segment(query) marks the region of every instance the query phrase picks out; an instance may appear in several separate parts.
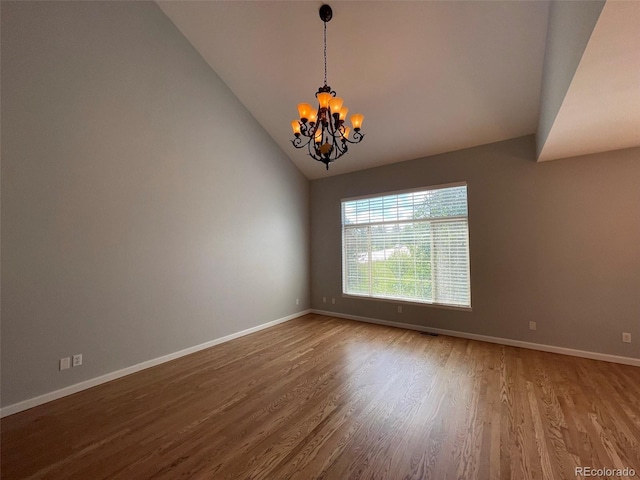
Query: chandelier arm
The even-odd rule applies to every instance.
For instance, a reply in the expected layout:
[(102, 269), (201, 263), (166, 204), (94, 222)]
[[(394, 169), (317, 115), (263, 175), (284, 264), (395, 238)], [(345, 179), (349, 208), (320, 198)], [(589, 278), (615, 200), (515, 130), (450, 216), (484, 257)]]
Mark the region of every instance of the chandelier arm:
[(311, 140), (311, 138), (305, 142), (304, 142), (302, 138), (298, 137), (297, 137), (293, 139), (295, 140), (291, 140), (291, 142), (295, 148), (299, 149), (303, 148), (309, 144)]
[(315, 144), (311, 141), (307, 143), (308, 147), (308, 155), (315, 159), (316, 160), (320, 160), (315, 154)]
[[(308, 155), (312, 157), (315, 160), (319, 161), (324, 162), (324, 160), (317, 147), (315, 141), (315, 132), (309, 138), (305, 145), (308, 147)], [(317, 123), (314, 132), (321, 126)]]
[(365, 135), (365, 134), (358, 132), (354, 132), (353, 135), (354, 140), (353, 141), (348, 139), (345, 141), (351, 144), (356, 144), (361, 142)]
[(341, 157), (344, 153), (340, 146), (338, 142), (335, 146), (334, 151), (334, 161)]
[(309, 138), (313, 138), (314, 135), (317, 128), (317, 123), (311, 124), (312, 123), (303, 124), (300, 122), (301, 127), (300, 132), (302, 136)]
[(346, 145), (347, 139), (343, 142), (344, 136), (344, 128), (333, 116), (330, 129), (332, 137), (334, 149), (333, 150), (333, 160), (335, 161), (346, 153), (349, 147)]
[(348, 146), (347, 142), (344, 142), (340, 141), (341, 145), (340, 152), (341, 150), (341, 154), (340, 156), (344, 155), (348, 150)]
[(343, 136), (340, 130), (340, 126), (333, 115), (329, 115), (329, 121), (328, 132), (330, 135), (332, 140), (333, 150), (332, 152), (334, 161), (343, 155), (342, 149), (340, 147), (341, 140)]
[(345, 153), (344, 150), (345, 145), (342, 141), (343, 136), (340, 133), (339, 128), (337, 132), (339, 136), (334, 136), (334, 151), (335, 149), (334, 159), (338, 159), (339, 158)]
[(327, 129), (330, 133), (332, 137), (335, 137), (336, 130), (335, 128), (333, 115), (329, 113), (329, 110), (327, 110), (327, 119), (328, 125)]

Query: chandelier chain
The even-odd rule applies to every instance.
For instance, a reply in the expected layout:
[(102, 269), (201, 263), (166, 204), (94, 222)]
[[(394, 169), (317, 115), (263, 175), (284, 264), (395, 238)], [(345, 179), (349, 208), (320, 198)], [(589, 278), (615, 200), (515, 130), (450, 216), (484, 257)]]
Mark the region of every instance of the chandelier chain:
[(327, 83), (327, 43), (326, 34), (327, 26), (327, 22), (324, 22), (324, 84), (326, 87)]

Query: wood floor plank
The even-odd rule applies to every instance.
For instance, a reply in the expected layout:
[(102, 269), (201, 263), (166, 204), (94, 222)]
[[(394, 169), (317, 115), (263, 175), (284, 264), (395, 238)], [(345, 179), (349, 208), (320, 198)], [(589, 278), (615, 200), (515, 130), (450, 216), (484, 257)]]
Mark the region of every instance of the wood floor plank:
[(430, 336), (411, 331), (312, 314), (2, 419), (1, 424), (1, 474), (3, 479), (92, 479), (247, 479), (328, 480), (367, 479), (397, 480), (418, 479), (575, 479), (575, 467), (630, 468), (640, 474), (640, 368), (442, 336)]

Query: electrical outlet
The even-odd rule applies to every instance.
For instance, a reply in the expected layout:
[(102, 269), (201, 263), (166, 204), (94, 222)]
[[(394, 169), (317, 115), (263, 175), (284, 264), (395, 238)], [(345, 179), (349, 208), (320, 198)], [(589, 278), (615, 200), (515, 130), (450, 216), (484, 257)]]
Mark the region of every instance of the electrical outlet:
[(82, 354), (77, 354), (72, 356), (72, 366), (74, 367), (82, 365)]
[(323, 297), (323, 303), (326, 303), (326, 299), (327, 301), (326, 297)]
[(66, 358), (61, 358), (59, 362), (59, 370), (65, 370), (70, 368), (71, 364), (71, 358), (69, 357), (64, 357)]
[(398, 306), (397, 308), (397, 312), (400, 313), (402, 313), (402, 306)]
[(532, 330), (537, 330), (537, 322), (533, 321), (530, 321), (529, 324), (529, 329)]
[(296, 299), (296, 305), (299, 305), (299, 299)]
[(622, 335), (622, 342), (627, 343), (631, 343), (631, 333), (623, 332)]
[(335, 302), (335, 298), (332, 298), (332, 304), (333, 304), (337, 303)]

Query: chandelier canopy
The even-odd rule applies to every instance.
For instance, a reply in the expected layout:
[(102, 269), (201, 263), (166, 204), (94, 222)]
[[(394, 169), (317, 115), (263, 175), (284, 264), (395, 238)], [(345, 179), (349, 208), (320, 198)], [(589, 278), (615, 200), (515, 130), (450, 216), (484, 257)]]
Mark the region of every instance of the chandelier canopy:
[(344, 125), (348, 111), (343, 99), (336, 96), (336, 92), (327, 85), (327, 38), (326, 34), (327, 24), (332, 19), (332, 10), (330, 6), (325, 4), (319, 10), (320, 17), (324, 24), (324, 85), (319, 88), (315, 95), (317, 102), (317, 109), (307, 102), (298, 104), (299, 119), (293, 120), (291, 124), (295, 138), (291, 141), (295, 148), (307, 148), (309, 154), (312, 158), (325, 164), (328, 171), (329, 164), (347, 153), (349, 144), (359, 143), (365, 135), (360, 132), (364, 116), (360, 114), (352, 114), (350, 119), (353, 129), (353, 133), (350, 140), (350, 127)]

